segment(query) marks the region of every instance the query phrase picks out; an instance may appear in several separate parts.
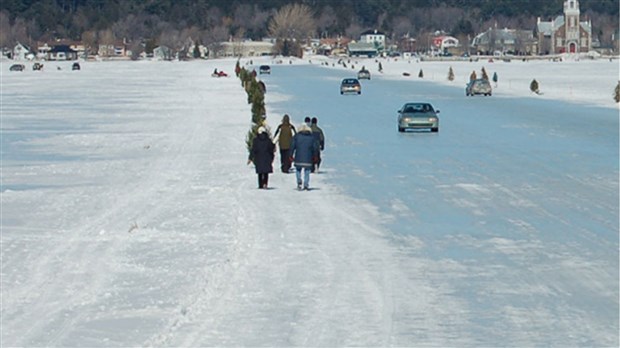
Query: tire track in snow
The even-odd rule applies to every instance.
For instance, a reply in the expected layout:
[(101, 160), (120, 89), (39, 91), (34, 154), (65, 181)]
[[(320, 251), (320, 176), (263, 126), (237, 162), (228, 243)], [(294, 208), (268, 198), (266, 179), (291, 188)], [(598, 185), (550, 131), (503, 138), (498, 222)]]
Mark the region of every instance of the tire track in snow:
[[(10, 321), (3, 321), (4, 337), (12, 337), (13, 342), (4, 341), (10, 345), (63, 345), (66, 338), (75, 332), (78, 326), (98, 317), (98, 313), (110, 313), (114, 308), (95, 307), (109, 296), (113, 296), (115, 271), (122, 270), (123, 252), (131, 242), (132, 237), (130, 224), (135, 221), (146, 222), (170, 208), (170, 202), (177, 201), (176, 196), (187, 193), (193, 174), (185, 169), (192, 167), (206, 137), (216, 139), (215, 130), (207, 126), (201, 116), (201, 111), (197, 110), (181, 123), (173, 119), (175, 114), (162, 116), (163, 122), (169, 122), (164, 136), (155, 140), (144, 159), (126, 159), (120, 162), (112, 162), (112, 167), (122, 165), (123, 172), (114, 174), (106, 185), (73, 191), (69, 193), (78, 197), (90, 196), (104, 209), (96, 216), (86, 216), (78, 210), (64, 215), (62, 224), (76, 227), (62, 228), (62, 240), (37, 258), (29, 262), (29, 269), (33, 270), (26, 284), (12, 288), (10, 303), (20, 302), (28, 304), (28, 312), (3, 308), (3, 318), (11, 317)], [(52, 207), (67, 197), (61, 196), (48, 198)], [(110, 170), (108, 162), (104, 162), (103, 173)], [(75, 208), (68, 203), (64, 209)], [(146, 207), (145, 202), (153, 202)], [(18, 331), (22, 328), (29, 328), (24, 331)], [(75, 215), (79, 220), (72, 220)]]
[[(459, 305), (437, 292), (424, 274), (427, 264), (410, 264), (410, 255), (404, 257), (386, 238), (385, 232), (373, 222), (373, 209), (338, 194), (337, 189), (324, 183), (321, 176), (313, 176), (313, 184), (319, 189), (309, 192), (295, 192), (292, 175), (273, 174), (270, 179), (273, 190), (264, 191), (252, 188), (255, 178), (253, 172), (234, 182), (240, 187), (234, 191), (235, 201), (231, 203), (237, 216), (238, 242), (229, 252), (229, 262), (205, 269), (205, 273), (199, 276), (201, 289), (196, 288), (180, 312), (170, 320), (167, 327), (146, 345), (199, 346), (228, 345), (237, 346), (260, 345), (302, 346), (369, 345), (383, 346), (404, 343), (396, 337), (409, 329), (402, 316), (417, 316), (425, 323), (419, 328), (438, 333), (446, 330), (440, 318), (432, 314), (432, 306), (440, 302), (449, 303), (458, 311)], [(408, 296), (425, 299), (413, 302)], [(460, 340), (467, 342), (466, 332)], [(244, 202), (260, 202), (259, 206)]]
[[(37, 289), (45, 289), (31, 298), (33, 311), (28, 315), (23, 315), (13, 323), (19, 327), (30, 321), (29, 330), (19, 339), (25, 345), (36, 342), (52, 345), (61, 345), (66, 335), (93, 313), (82, 309), (108, 293), (110, 289), (110, 275), (113, 275), (122, 251), (127, 242), (132, 236), (127, 232), (129, 224), (137, 217), (148, 221), (149, 217), (157, 214), (172, 198), (175, 192), (185, 192), (182, 186), (176, 188), (163, 197), (157, 194), (169, 184), (168, 175), (180, 172), (178, 168), (183, 167), (189, 159), (184, 155), (187, 151), (187, 144), (193, 144), (192, 138), (197, 136), (194, 132), (188, 142), (180, 143), (181, 147), (151, 163), (143, 173), (133, 173), (127, 176), (137, 178), (129, 185), (120, 185), (109, 191), (103, 192), (106, 196), (98, 198), (106, 203), (107, 209), (94, 219), (83, 220), (75, 225), (79, 227), (65, 231), (67, 239), (54, 250), (50, 250), (32, 266), (39, 271), (29, 284), (31, 290), (20, 290), (20, 293), (32, 293)], [(62, 260), (83, 260), (76, 268), (49, 270), (49, 265)], [(54, 299), (61, 293), (66, 292), (67, 286), (75, 286), (84, 288), (79, 291), (74, 291), (60, 303), (55, 303)], [(142, 202), (159, 201), (154, 208), (141, 207)], [(110, 231), (111, 237), (100, 237), (97, 231)], [(176, 185), (186, 186), (186, 180), (178, 180)], [(38, 341), (44, 339), (38, 335), (43, 332), (48, 332), (43, 342)], [(75, 273), (85, 275), (87, 279), (78, 279)], [(150, 175), (150, 173), (161, 173), (158, 175)], [(168, 168), (164, 173), (161, 168)], [(187, 133), (183, 129), (178, 132)], [(66, 316), (62, 313), (72, 313)], [(53, 329), (49, 325), (54, 324)]]

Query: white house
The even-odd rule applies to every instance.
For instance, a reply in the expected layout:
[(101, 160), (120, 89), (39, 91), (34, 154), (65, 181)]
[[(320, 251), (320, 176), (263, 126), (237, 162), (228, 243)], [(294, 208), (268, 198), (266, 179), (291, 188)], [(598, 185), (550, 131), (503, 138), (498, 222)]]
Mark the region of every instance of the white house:
[(153, 49), (153, 58), (157, 60), (171, 60), (174, 58), (172, 49), (166, 46), (159, 46)]
[(445, 35), (441, 35), (443, 36), (438, 36), (434, 38), (433, 39), (433, 46), (441, 52), (447, 52), (451, 48), (459, 47), (459, 40), (454, 37)]
[(47, 59), (48, 53), (51, 51), (52, 47), (47, 44), (49, 43), (43, 43), (43, 44), (38, 46), (37, 49), (37, 58), (40, 59)]
[(30, 49), (26, 46), (20, 43), (17, 43), (13, 50), (12, 55), (12, 59), (17, 61), (28, 60), (32, 58), (31, 56)]
[(368, 30), (362, 33), (360, 37), (360, 42), (364, 43), (373, 44), (377, 49), (382, 50), (386, 47), (386, 35), (383, 33), (375, 29), (376, 30)]

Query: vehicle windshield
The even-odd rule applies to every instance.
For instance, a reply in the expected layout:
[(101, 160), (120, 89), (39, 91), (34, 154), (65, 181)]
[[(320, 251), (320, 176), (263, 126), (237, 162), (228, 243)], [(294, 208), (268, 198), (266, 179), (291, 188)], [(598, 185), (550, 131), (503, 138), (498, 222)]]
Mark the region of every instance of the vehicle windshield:
[(433, 112), (433, 108), (430, 104), (426, 104), (421, 103), (417, 104), (406, 104), (403, 110), (403, 112), (408, 113), (422, 113)]
[(341, 83), (346, 84), (356, 84), (357, 82), (357, 80), (353, 79), (346, 79)]

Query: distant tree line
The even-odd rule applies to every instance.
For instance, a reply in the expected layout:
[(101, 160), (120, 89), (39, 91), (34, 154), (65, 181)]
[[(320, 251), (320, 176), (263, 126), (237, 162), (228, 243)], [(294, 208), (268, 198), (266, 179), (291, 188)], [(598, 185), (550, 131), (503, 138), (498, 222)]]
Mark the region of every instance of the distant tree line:
[[(122, 39), (146, 49), (163, 44), (177, 50), (184, 49), (189, 39), (207, 46), (234, 38), (260, 39), (274, 33), (272, 26), (277, 15), (287, 5), (300, 5), (309, 10), (303, 35), (321, 38), (341, 35), (355, 38), (366, 29), (378, 29), (387, 34), (390, 39), (396, 40), (405, 35), (425, 41), (419, 36), (426, 32), (440, 30), (460, 38), (471, 37), (493, 26), (534, 30), (537, 16), (547, 21), (562, 13), (564, 0), (201, 0), (1, 0), (0, 5), (0, 47), (10, 47), (17, 42), (32, 45), (36, 42), (58, 39), (80, 40), (90, 47)], [(593, 36), (603, 44), (611, 46), (612, 35), (618, 30), (619, 0), (580, 0), (582, 19), (592, 19)], [(290, 37), (300, 34), (289, 31)]]

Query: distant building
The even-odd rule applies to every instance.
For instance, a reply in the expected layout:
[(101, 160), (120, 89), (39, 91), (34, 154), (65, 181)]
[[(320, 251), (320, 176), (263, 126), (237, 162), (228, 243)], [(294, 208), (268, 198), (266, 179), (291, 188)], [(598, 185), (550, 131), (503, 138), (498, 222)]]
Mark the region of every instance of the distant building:
[(528, 55), (537, 52), (537, 44), (532, 31), (528, 30), (504, 29), (491, 28), (486, 31), (474, 37), (471, 43), (471, 47), (479, 54), (490, 55), (501, 55), (505, 54), (524, 55)]
[(370, 58), (378, 56), (378, 51), (374, 44), (365, 42), (350, 42), (347, 47), (347, 53), (349, 57), (366, 57)]
[(157, 60), (171, 60), (175, 57), (174, 56), (172, 49), (166, 46), (161, 45), (153, 49), (153, 58)]
[(346, 50), (348, 45), (351, 40), (346, 37), (339, 36), (335, 38), (324, 38), (320, 40), (320, 44), (317, 50), (317, 54), (328, 55), (346, 55)]
[(368, 30), (364, 32), (360, 35), (360, 42), (362, 43), (371, 44), (375, 46), (379, 51), (383, 50), (386, 46), (386, 35), (383, 33), (375, 29), (376, 30)]
[(118, 40), (113, 43), (104, 44), (100, 44), (98, 48), (97, 54), (101, 57), (111, 58), (114, 57), (119, 58), (123, 58), (131, 56), (131, 52), (128, 48), (128, 42), (125, 40)]
[(263, 41), (253, 41), (248, 40), (244, 41), (229, 41), (221, 43), (219, 49), (216, 53), (218, 56), (233, 57), (247, 57), (268, 56), (273, 54), (274, 44), (273, 42)]
[(43, 44), (39, 44), (37, 48), (37, 53), (36, 58), (39, 59), (47, 59), (49, 51), (51, 51), (52, 47), (47, 43), (41, 43)]
[(417, 40), (413, 37), (411, 37), (409, 33), (407, 33), (401, 37), (400, 41), (398, 46), (403, 53), (407, 52), (408, 53), (415, 52), (417, 49)]
[(444, 35), (440, 35), (442, 36), (437, 36), (433, 38), (433, 44), (434, 48), (438, 49), (440, 53), (447, 53), (453, 49), (459, 47), (459, 41), (457, 38), (450, 36)]
[(52, 61), (74, 60), (78, 60), (78, 52), (67, 45), (55, 45), (52, 49), (48, 51), (46, 59)]
[(17, 43), (12, 52), (12, 59), (18, 61), (29, 60), (30, 58), (31, 52), (30, 48), (20, 43)]
[(544, 54), (575, 53), (589, 52), (592, 48), (592, 28), (591, 21), (580, 21), (579, 0), (564, 0), (564, 14), (548, 22), (541, 21), (539, 17), (537, 23), (538, 43), (538, 54)]

